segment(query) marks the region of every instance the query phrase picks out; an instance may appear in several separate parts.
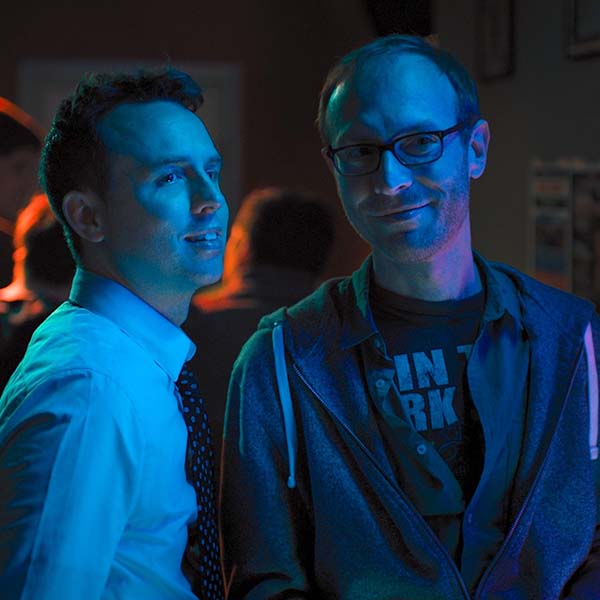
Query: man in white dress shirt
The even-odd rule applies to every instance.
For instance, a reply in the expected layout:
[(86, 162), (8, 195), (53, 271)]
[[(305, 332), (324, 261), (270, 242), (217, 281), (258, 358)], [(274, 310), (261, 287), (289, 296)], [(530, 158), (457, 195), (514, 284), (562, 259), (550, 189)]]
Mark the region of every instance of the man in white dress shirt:
[(195, 113), (202, 102), (202, 91), (186, 74), (173, 70), (135, 75), (95, 75), (82, 81), (74, 93), (61, 104), (45, 144), (41, 167), (42, 181), (78, 264), (70, 298), (41, 325), (0, 400), (0, 582), (1, 598), (71, 599), (118, 598), (222, 598), (221, 581), (206, 587), (201, 569), (187, 568), (188, 528), (197, 520), (197, 497), (185, 473), (189, 429), (181, 413), (186, 411), (176, 381), (196, 347), (181, 330), (193, 293), (220, 278), (229, 209), (219, 187), (221, 159), (204, 124)]

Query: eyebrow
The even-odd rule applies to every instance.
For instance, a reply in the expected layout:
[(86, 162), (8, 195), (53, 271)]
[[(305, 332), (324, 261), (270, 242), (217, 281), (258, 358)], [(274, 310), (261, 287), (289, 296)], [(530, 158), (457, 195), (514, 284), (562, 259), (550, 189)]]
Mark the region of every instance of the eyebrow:
[[(193, 161), (189, 157), (183, 156), (172, 156), (150, 163), (138, 164), (134, 169), (134, 173), (137, 173), (137, 176), (144, 178), (152, 176), (157, 171), (164, 167), (171, 165), (181, 166), (192, 165)], [(222, 168), (223, 160), (220, 154), (214, 154), (207, 159), (204, 163), (204, 169), (208, 166), (216, 166), (220, 169)]]
[[(357, 127), (357, 130), (342, 136), (342, 141), (338, 143), (337, 147), (349, 145), (372, 144), (377, 144), (374, 140), (365, 141), (364, 138), (374, 136), (379, 137), (377, 133), (367, 125)], [(438, 131), (442, 130), (431, 121), (421, 121), (415, 123), (408, 127), (405, 127), (403, 132), (397, 132), (388, 138), (389, 141), (400, 137), (426, 132)]]
[[(168, 165), (175, 164), (191, 164), (194, 162), (189, 157), (181, 156), (174, 156), (165, 158), (151, 164), (149, 168), (155, 168)], [(205, 164), (211, 164), (222, 165), (223, 161), (222, 157), (218, 153), (206, 159)]]

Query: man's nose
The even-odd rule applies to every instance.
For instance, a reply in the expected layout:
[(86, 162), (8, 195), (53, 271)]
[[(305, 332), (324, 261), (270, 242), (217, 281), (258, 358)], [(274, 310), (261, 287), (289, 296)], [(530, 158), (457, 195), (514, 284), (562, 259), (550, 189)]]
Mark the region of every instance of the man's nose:
[(382, 153), (380, 166), (377, 172), (377, 177), (376, 192), (383, 194), (394, 194), (400, 190), (410, 187), (413, 182), (413, 172), (411, 168), (404, 165), (400, 162), (390, 150), (383, 150)]
[(225, 200), (217, 185), (207, 182), (193, 182), (191, 192), (191, 213), (199, 215), (208, 215), (214, 213), (224, 204)]

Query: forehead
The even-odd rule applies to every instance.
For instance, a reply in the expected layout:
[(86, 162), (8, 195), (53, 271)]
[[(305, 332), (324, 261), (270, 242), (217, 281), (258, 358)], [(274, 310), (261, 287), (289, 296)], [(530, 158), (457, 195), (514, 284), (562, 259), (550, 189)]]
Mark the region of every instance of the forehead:
[(218, 154), (212, 140), (202, 121), (193, 113), (181, 105), (175, 102), (159, 100), (150, 102), (121, 104), (102, 117), (98, 125), (98, 132), (103, 142), (110, 153), (129, 156), (143, 163), (150, 163), (167, 156), (189, 156), (204, 159)]
[(407, 53), (399, 55), (375, 57), (355, 71), (351, 77), (336, 87), (329, 101), (326, 121), (328, 134), (332, 144), (353, 129), (368, 130), (383, 137), (396, 135), (415, 128), (445, 128), (455, 124), (458, 112), (458, 100), (455, 90), (445, 74), (428, 58), (412, 53)]

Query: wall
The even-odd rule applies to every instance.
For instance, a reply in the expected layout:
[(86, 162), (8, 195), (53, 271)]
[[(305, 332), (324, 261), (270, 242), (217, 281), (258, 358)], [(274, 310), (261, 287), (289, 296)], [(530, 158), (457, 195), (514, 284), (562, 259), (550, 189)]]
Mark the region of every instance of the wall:
[[(319, 90), (327, 70), (340, 55), (372, 38), (372, 28), (361, 0), (303, 0), (299, 2), (275, 0), (231, 0), (224, 2), (208, 2), (204, 0), (116, 0), (92, 3), (61, 0), (23, 0), (4, 5), (0, 28), (3, 50), (0, 54), (0, 94), (12, 99), (16, 97), (16, 67), (19, 60), (25, 58), (65, 59), (133, 59), (187, 61), (232, 61), (240, 64), (242, 73), (242, 193), (263, 185), (291, 185), (310, 189), (327, 195), (338, 224), (338, 241), (327, 275), (347, 273), (355, 267), (366, 251), (347, 224), (337, 201), (332, 179), (320, 155), (320, 142), (314, 124)], [(234, 207), (240, 201), (231, 198)]]
[[(528, 170), (531, 159), (535, 157), (547, 160), (577, 156), (587, 160), (600, 160), (600, 56), (577, 61), (567, 60), (564, 53), (564, 35), (565, 23), (562, 0), (515, 0), (516, 46), (515, 74), (510, 77), (479, 85), (482, 112), (491, 123), (492, 139), (487, 172), (472, 186), (472, 220), (474, 245), (491, 258), (505, 261), (525, 270), (527, 262), (527, 228)], [(439, 33), (441, 45), (455, 54), (473, 73), (477, 48), (475, 44), (475, 9), (477, 0), (436, 0), (434, 7), (434, 30)]]

